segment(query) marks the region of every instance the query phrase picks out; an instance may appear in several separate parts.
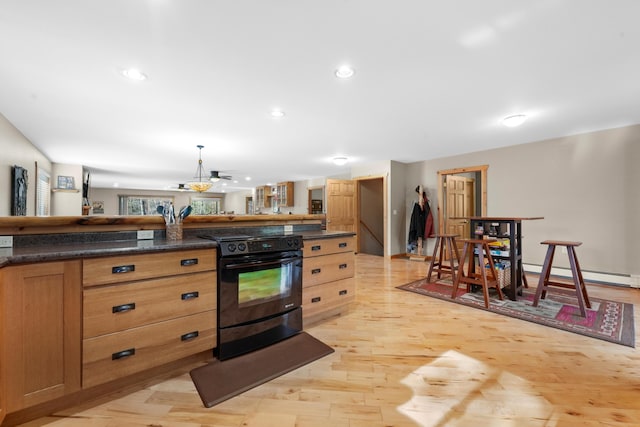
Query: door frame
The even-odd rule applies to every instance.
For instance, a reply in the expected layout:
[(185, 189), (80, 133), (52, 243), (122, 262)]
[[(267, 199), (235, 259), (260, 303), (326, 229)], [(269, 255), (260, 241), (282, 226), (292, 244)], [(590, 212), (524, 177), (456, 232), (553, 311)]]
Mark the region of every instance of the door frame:
[[(481, 185), (479, 195), (481, 198), (481, 209), (480, 216), (487, 216), (487, 173), (489, 165), (480, 165), (437, 171), (438, 187), (438, 232), (442, 235), (445, 231), (444, 226), (445, 210), (446, 206), (444, 202), (444, 183), (446, 175), (454, 175), (464, 173), (471, 173), (480, 172), (480, 183)], [(475, 197), (479, 197), (477, 193)]]

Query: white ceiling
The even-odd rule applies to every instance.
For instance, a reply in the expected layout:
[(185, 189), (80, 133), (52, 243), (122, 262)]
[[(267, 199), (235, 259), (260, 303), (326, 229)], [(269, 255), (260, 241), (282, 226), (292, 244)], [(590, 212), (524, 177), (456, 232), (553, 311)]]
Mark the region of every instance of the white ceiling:
[[(638, 123), (640, 119), (640, 0), (461, 0), (455, 1), (397, 0), (2, 0), (0, 7), (0, 112), (54, 163), (81, 164), (91, 171), (91, 186), (148, 189), (171, 188), (194, 177), (200, 144), (205, 169), (225, 171), (241, 182), (226, 187), (251, 187), (271, 182), (346, 174), (351, 166), (386, 160), (411, 162)], [(520, 128), (506, 128), (499, 123), (504, 116), (524, 112), (529, 118)], [(150, 76), (146, 82), (132, 82), (121, 76), (120, 70), (135, 66)], [(347, 62), (357, 69), (354, 78), (343, 82), (333, 75), (335, 68)], [(332, 156), (349, 156), (350, 163), (339, 168), (331, 163)], [(284, 119), (271, 119), (269, 111), (277, 106), (286, 112)]]

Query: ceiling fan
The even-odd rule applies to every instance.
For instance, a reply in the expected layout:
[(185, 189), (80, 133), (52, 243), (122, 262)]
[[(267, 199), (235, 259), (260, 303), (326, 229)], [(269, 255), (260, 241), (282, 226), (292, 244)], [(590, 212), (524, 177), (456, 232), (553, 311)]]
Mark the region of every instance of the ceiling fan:
[(211, 176), (209, 177), (210, 181), (215, 182), (216, 182), (222, 179), (225, 180), (231, 180), (232, 178), (231, 176), (227, 175), (220, 175), (219, 171), (211, 171)]

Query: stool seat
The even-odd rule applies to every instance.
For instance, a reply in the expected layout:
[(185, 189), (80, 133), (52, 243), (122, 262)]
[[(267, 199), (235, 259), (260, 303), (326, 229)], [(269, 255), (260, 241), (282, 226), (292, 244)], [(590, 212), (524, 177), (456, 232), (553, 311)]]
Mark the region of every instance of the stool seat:
[[(577, 300), (582, 317), (586, 317), (586, 308), (591, 308), (591, 306), (582, 274), (575, 250), (575, 247), (581, 246), (582, 242), (572, 241), (546, 240), (540, 243), (548, 246), (547, 251), (533, 303), (533, 307), (537, 307), (540, 299), (545, 299), (547, 291), (552, 286), (575, 290)], [(555, 252), (556, 246), (563, 246), (567, 248), (567, 252), (572, 273), (573, 284), (554, 281), (549, 279)]]
[[(436, 240), (427, 276), (427, 282), (431, 282), (432, 273), (437, 272), (437, 279), (441, 279), (442, 274), (450, 274), (452, 278), (452, 282), (455, 282), (456, 278), (456, 271), (459, 265), (459, 254), (455, 238), (460, 236), (457, 234), (434, 234), (429, 237), (436, 237)], [(446, 252), (449, 258), (447, 262), (445, 254)]]
[[(488, 291), (489, 287), (494, 287), (497, 291), (499, 299), (503, 301), (503, 295), (500, 287), (498, 283), (495, 267), (488, 244), (497, 240), (495, 239), (467, 239), (462, 241), (464, 244), (456, 279), (454, 283), (452, 294), (452, 299), (455, 299), (460, 283), (467, 284), (467, 292), (470, 292), (470, 285), (477, 285), (482, 286), (485, 305), (487, 309), (489, 306), (489, 296)], [(475, 259), (474, 249), (477, 249), (480, 273), (475, 272)], [(464, 272), (464, 263), (468, 258), (468, 264), (467, 273)], [(485, 268), (485, 258), (490, 268)]]

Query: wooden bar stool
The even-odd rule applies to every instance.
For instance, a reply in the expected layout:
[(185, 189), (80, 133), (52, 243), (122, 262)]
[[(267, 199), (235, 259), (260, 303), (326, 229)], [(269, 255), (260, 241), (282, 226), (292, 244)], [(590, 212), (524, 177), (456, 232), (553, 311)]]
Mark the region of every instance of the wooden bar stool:
[[(456, 276), (456, 270), (459, 268), (460, 260), (459, 254), (455, 238), (460, 235), (454, 234), (437, 234), (435, 245), (427, 277), (427, 282), (431, 282), (431, 277), (433, 272), (437, 272), (437, 279), (441, 279), (441, 274), (451, 274), (452, 278), (452, 282), (455, 282)], [(449, 257), (448, 262), (445, 258), (445, 252), (447, 252)]]
[[(460, 283), (466, 283), (468, 293), (471, 285), (478, 285), (482, 287), (486, 309), (489, 307), (489, 295), (488, 291), (489, 287), (495, 287), (498, 293), (499, 299), (503, 301), (503, 295), (500, 287), (498, 283), (494, 264), (488, 244), (496, 240), (482, 239), (470, 239), (463, 240), (464, 244), (459, 266), (458, 273), (453, 287), (452, 298), (456, 298), (457, 291)], [(480, 273), (475, 273), (475, 262), (474, 249), (477, 249)], [(468, 258), (468, 266), (466, 276), (464, 272), (464, 263)], [(488, 270), (485, 266), (485, 257), (489, 265)]]
[[(533, 303), (533, 307), (537, 307), (539, 300), (546, 298), (546, 293), (550, 286), (553, 286), (575, 290), (581, 315), (586, 318), (586, 311), (585, 306), (590, 309), (591, 306), (577, 257), (575, 251), (575, 247), (580, 246), (583, 242), (561, 241), (547, 240), (540, 243), (548, 245), (546, 256), (540, 276), (538, 285)], [(556, 246), (566, 246), (572, 273), (573, 284), (558, 282), (549, 280), (551, 270)]]

